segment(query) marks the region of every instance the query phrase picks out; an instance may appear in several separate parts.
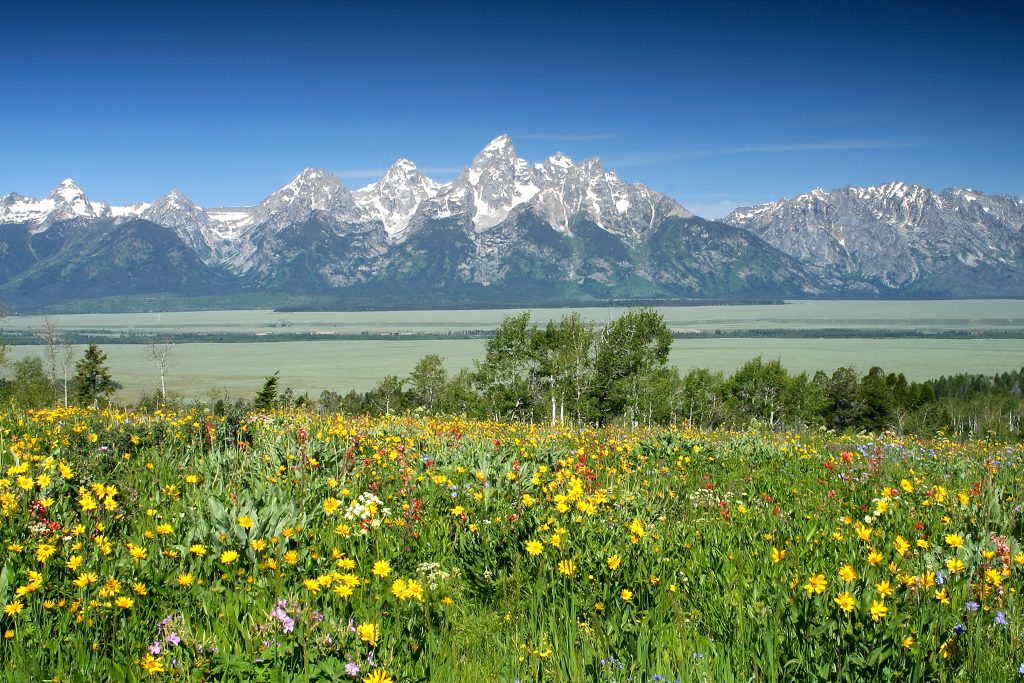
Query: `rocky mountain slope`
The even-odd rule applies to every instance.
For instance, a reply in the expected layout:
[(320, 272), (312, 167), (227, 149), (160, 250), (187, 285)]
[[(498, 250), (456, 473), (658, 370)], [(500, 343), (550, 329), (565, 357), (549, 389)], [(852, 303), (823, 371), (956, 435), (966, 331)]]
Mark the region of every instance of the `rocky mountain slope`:
[(723, 221), (701, 220), (672, 199), (641, 184), (625, 183), (594, 158), (577, 163), (560, 152), (536, 164), (519, 157), (507, 135), (492, 140), (453, 181), (441, 184), (422, 174), (413, 162), (401, 158), (376, 182), (352, 192), (329, 170), (307, 169), (254, 207), (203, 208), (176, 190), (151, 203), (116, 206), (93, 201), (72, 180), (65, 180), (41, 200), (10, 193), (0, 199), (0, 296), (31, 306), (131, 294), (209, 295), (234, 293), (315, 295), (350, 306), (521, 304), (616, 299), (702, 298), (737, 299), (845, 295), (1014, 295), (1024, 293), (1023, 201), (962, 190), (931, 191), (899, 182), (879, 187), (813, 192), (793, 199), (735, 211)]
[(1020, 295), (1024, 290), (1024, 200), (1006, 195), (988, 195), (973, 190), (950, 188), (938, 193), (916, 185), (894, 182), (874, 187), (851, 187), (826, 191), (819, 188), (794, 198), (734, 211), (722, 221), (747, 230), (800, 261), (807, 270), (822, 279), (829, 288), (842, 293), (966, 296)]

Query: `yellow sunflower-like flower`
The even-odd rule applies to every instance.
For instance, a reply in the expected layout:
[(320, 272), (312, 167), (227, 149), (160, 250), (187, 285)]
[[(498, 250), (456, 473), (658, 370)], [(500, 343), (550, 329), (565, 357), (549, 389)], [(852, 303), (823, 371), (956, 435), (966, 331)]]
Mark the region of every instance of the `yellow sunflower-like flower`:
[(824, 575), (819, 574), (809, 576), (807, 583), (803, 587), (809, 596), (817, 595), (823, 593), (827, 587), (828, 583)]
[(376, 647), (380, 637), (380, 630), (379, 625), (372, 623), (362, 623), (357, 628), (357, 634), (360, 639), (368, 644), (372, 647)]
[(843, 592), (833, 599), (842, 611), (849, 613), (855, 608), (856, 602), (853, 596), (848, 592)]

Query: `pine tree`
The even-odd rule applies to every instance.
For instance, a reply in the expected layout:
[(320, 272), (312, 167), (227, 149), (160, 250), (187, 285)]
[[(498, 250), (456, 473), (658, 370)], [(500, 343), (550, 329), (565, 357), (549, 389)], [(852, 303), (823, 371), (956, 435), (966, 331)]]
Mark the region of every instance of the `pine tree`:
[(112, 380), (109, 369), (106, 365), (107, 357), (96, 344), (90, 344), (81, 360), (76, 363), (76, 371), (73, 382), (75, 402), (80, 405), (94, 405), (107, 401), (114, 392), (117, 386)]
[(273, 375), (266, 377), (265, 382), (263, 386), (256, 396), (253, 402), (253, 409), (257, 411), (266, 411), (271, 410), (276, 407), (279, 401), (278, 388), (278, 376), (279, 372), (275, 372)]

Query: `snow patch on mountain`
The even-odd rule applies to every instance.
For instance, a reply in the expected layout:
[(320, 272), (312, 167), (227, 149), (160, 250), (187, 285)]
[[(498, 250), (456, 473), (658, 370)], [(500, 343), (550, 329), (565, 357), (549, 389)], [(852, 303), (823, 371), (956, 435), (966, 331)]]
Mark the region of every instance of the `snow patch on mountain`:
[(352, 193), (356, 204), (366, 216), (376, 218), (382, 222), (388, 235), (393, 236), (401, 234), (406, 228), (422, 202), (437, 196), (442, 186), (420, 172), (414, 163), (406, 159), (398, 159), (387, 171), (380, 180)]

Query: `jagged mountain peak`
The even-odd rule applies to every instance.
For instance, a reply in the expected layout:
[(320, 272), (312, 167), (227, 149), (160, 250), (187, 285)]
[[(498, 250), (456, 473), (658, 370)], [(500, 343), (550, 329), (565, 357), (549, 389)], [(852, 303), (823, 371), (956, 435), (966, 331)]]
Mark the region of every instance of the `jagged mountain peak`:
[(485, 229), (495, 226), (507, 217), (512, 208), (531, 199), (538, 191), (536, 172), (525, 160), (517, 157), (510, 138), (506, 133), (489, 142), (476, 156), (471, 163), (452, 184), (441, 210), (445, 214), (456, 212), (468, 213), (477, 229)]
[(311, 193), (322, 192), (332, 193), (338, 189), (345, 190), (344, 186), (338, 176), (327, 170), (315, 168), (305, 168), (289, 182), (270, 195), (264, 202), (265, 203), (274, 199), (283, 199), (287, 201), (292, 201), (303, 196), (307, 196)]
[(406, 158), (403, 157), (398, 159), (389, 167), (388, 172), (418, 172), (418, 168), (414, 162)]
[(567, 155), (559, 151), (549, 157), (539, 164), (537, 164), (537, 168), (556, 168), (567, 169), (572, 167), (575, 165), (573, 160)]
[(48, 193), (48, 198), (71, 203), (77, 200), (86, 198), (85, 192), (72, 178), (65, 178), (55, 187)]
[(514, 156), (515, 152), (511, 138), (508, 134), (501, 134), (492, 140), (483, 148), (482, 152), (499, 153), (508, 153)]
[(261, 202), (261, 206), (271, 209), (277, 209), (285, 205), (296, 203), (307, 204), (309, 209), (323, 209), (337, 197), (346, 197), (350, 194), (336, 174), (329, 171), (313, 168), (307, 168), (302, 171), (292, 180), (278, 189)]
[(176, 188), (171, 190), (153, 203), (147, 210), (152, 211), (164, 207), (174, 207), (194, 209), (199, 208), (180, 190)]
[(376, 186), (413, 183), (419, 183), (425, 181), (429, 184), (436, 186), (438, 184), (422, 173), (414, 162), (404, 158), (400, 158), (393, 163), (379, 180), (369, 187)]
[(364, 218), (358, 210), (351, 194), (335, 173), (323, 169), (306, 168), (291, 181), (274, 192), (260, 203), (253, 211), (251, 225), (266, 224), (274, 229), (305, 220), (316, 212), (338, 224), (359, 221)]
[(466, 171), (472, 175), (473, 171), (485, 168), (504, 167), (515, 167), (518, 161), (525, 164), (524, 160), (518, 159), (511, 139), (507, 134), (503, 134), (490, 142), (479, 152), (475, 156)]
[(582, 161), (579, 165), (579, 167), (588, 173), (603, 174), (604, 170), (603, 164), (598, 157), (591, 157)]
[(183, 242), (197, 252), (201, 257), (206, 258), (212, 253), (212, 245), (214, 232), (211, 220), (205, 211), (196, 205), (178, 189), (173, 189), (140, 213), (140, 217), (153, 223), (169, 228), (175, 232)]
[(89, 219), (108, 217), (112, 215), (109, 205), (101, 202), (91, 202), (85, 192), (72, 178), (66, 178), (50, 191), (46, 199), (36, 203), (41, 215), (34, 220), (42, 227), (52, 222), (82, 218)]
[(432, 198), (438, 194), (440, 186), (430, 178), (420, 172), (416, 165), (408, 159), (400, 158), (394, 162), (379, 180), (353, 193), (356, 205), (369, 217), (377, 217), (384, 224), (386, 232), (390, 235), (396, 235), (403, 232), (422, 202)]

